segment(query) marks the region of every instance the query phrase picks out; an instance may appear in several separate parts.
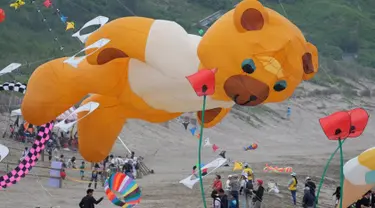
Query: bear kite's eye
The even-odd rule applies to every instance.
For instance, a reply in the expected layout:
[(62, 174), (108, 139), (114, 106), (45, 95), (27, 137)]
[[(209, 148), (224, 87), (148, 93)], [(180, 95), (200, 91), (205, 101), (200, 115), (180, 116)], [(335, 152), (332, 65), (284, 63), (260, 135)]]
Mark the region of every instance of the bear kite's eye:
[(280, 92), (286, 89), (287, 85), (287, 82), (283, 80), (279, 80), (281, 81), (277, 81), (274, 86), (273, 89), (278, 92)]
[(243, 61), (242, 64), (242, 69), (245, 73), (250, 74), (252, 74), (256, 69), (256, 67), (254, 61), (251, 59), (247, 59)]

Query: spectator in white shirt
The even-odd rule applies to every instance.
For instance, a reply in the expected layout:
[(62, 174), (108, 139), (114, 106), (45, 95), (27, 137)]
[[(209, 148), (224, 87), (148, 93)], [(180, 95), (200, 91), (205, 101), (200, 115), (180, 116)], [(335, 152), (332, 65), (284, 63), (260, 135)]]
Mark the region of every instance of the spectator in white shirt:
[(26, 156), (27, 156), (29, 152), (28, 147), (25, 147), (25, 148), (22, 153), (20, 160), (20, 161), (24, 160)]

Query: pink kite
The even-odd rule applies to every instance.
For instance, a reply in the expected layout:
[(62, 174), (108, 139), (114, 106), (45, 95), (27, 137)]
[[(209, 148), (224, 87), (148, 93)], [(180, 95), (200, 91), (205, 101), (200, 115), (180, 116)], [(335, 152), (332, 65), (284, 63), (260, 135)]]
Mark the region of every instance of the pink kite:
[(48, 8), (52, 6), (52, 4), (51, 0), (45, 0), (43, 4), (46, 8)]
[(212, 147), (213, 151), (214, 152), (215, 152), (220, 148), (215, 144), (214, 143)]

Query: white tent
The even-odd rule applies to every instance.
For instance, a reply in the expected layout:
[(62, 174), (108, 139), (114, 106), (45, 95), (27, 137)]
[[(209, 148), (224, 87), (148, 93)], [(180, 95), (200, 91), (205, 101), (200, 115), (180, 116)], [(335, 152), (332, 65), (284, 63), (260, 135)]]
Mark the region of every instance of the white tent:
[(22, 114), (21, 109), (17, 109), (12, 111), (11, 112), (11, 117), (18, 116), (22, 116)]
[[(58, 122), (59, 120), (63, 120), (65, 119), (69, 121), (73, 121), (77, 120), (77, 114), (72, 114), (71, 116), (71, 114), (75, 109), (76, 108), (72, 107), (71, 108), (62, 114), (58, 117), (57, 118)], [(22, 116), (22, 114), (21, 109), (17, 109), (12, 111), (11, 112), (11, 117), (18, 116)]]

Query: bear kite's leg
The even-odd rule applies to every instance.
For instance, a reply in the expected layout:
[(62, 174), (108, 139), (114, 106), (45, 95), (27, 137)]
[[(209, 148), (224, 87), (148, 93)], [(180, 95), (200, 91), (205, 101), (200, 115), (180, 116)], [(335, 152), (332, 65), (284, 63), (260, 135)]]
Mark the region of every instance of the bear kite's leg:
[[(206, 110), (205, 112), (204, 127), (206, 128), (210, 128), (221, 122), (222, 119), (230, 112), (231, 108), (213, 108), (215, 109)], [(197, 115), (198, 121), (201, 125), (202, 120), (201, 115), (202, 117), (202, 112), (198, 110)]]
[(91, 65), (84, 61), (80, 64), (78, 68), (75, 68), (70, 65), (63, 62), (66, 58), (61, 58), (46, 63), (37, 68), (31, 76), (27, 86), (27, 90), (22, 103), (22, 114), (27, 121), (35, 125), (41, 125), (55, 119), (58, 116), (83, 99), (86, 95), (90, 93), (116, 97), (121, 94), (127, 79), (127, 68), (129, 59), (125, 58), (117, 59), (103, 65)]
[[(78, 130), (79, 146), (79, 150), (84, 159), (91, 162), (99, 162), (106, 158), (111, 150), (113, 145), (121, 131), (126, 119), (124, 115), (123, 109), (119, 102), (117, 98), (98, 95), (93, 95), (86, 100), (81, 104), (83, 105), (86, 103), (91, 101), (99, 103), (99, 107), (93, 112), (89, 115), (78, 122)], [(78, 115), (80, 118), (86, 114), (84, 112)]]

